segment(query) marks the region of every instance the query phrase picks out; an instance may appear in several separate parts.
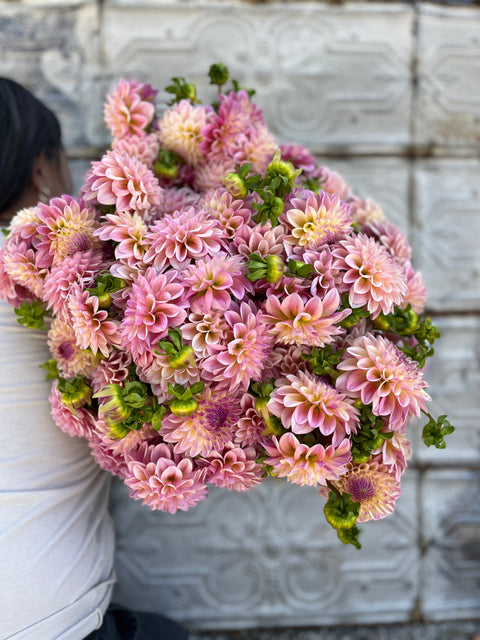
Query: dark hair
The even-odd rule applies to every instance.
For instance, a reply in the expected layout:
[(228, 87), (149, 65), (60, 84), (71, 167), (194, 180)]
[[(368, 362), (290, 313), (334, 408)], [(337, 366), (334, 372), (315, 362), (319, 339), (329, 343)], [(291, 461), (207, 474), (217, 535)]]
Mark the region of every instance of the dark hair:
[(29, 91), (21, 85), (11, 79), (0, 77), (0, 213), (19, 200), (32, 175), (34, 162), (42, 152), (50, 159), (58, 160), (60, 149), (62, 148), (60, 123), (54, 113), (49, 109)]

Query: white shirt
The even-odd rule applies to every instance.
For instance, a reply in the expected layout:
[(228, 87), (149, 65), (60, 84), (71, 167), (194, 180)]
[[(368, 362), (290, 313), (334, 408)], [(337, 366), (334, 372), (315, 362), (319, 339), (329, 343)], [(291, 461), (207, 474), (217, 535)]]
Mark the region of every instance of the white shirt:
[(51, 419), (48, 398), (51, 384), (45, 381), (45, 371), (38, 366), (49, 359), (45, 333), (28, 329), (18, 324), (12, 308), (0, 299), (0, 640), (81, 640), (99, 626), (110, 601), (114, 581), (113, 566), (114, 535), (111, 521), (107, 511), (110, 477), (97, 466), (90, 454), (86, 442), (63, 433)]

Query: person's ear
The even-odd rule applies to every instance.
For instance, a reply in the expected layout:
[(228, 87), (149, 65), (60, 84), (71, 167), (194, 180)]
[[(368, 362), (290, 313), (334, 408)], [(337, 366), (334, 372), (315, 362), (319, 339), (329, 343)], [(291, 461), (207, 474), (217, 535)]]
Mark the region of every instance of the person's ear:
[(50, 181), (50, 170), (51, 172), (50, 164), (43, 151), (34, 161), (31, 178), (31, 183), (37, 194), (37, 200), (43, 203), (48, 203), (51, 196), (51, 191), (48, 185)]

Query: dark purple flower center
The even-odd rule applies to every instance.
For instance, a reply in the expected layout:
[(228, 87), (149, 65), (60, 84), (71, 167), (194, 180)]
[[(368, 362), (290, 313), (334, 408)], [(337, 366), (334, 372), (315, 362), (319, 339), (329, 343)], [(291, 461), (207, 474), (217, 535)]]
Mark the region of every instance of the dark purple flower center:
[(205, 415), (209, 431), (217, 432), (222, 430), (226, 425), (225, 424), (230, 416), (229, 412), (227, 410), (224, 406), (217, 404), (207, 409), (207, 410)]
[(374, 497), (376, 492), (376, 488), (375, 485), (370, 478), (362, 477), (353, 477), (349, 482), (348, 488), (353, 500), (358, 502), (362, 502), (370, 499)]
[(68, 361), (72, 359), (76, 351), (75, 347), (71, 341), (66, 341), (61, 343), (58, 347), (58, 352), (60, 356), (64, 361)]

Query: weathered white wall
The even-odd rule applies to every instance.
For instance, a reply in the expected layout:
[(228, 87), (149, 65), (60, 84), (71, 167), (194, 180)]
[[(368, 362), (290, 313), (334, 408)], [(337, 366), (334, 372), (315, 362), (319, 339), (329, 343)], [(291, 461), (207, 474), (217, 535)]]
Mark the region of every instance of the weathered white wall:
[(224, 61), (241, 83), (255, 88), (269, 126), (281, 141), (303, 142), (326, 164), (343, 173), (360, 194), (376, 198), (390, 218), (408, 232), (430, 293), (429, 307), (444, 334), (428, 372), (435, 414), (447, 413), (457, 429), (442, 453), (425, 448), (414, 425), (415, 460), (406, 474), (396, 515), (363, 528), (363, 551), (343, 547), (322, 517), (322, 504), (315, 491), (272, 482), (241, 496), (213, 490), (208, 500), (184, 515), (149, 513), (138, 503), (125, 501), (123, 487), (115, 484), (112, 503), (118, 529), (118, 599), (143, 609), (159, 610), (199, 628), (227, 628), (469, 618), (480, 617), (480, 393), (480, 240), (480, 8), (440, 7), (431, 4), (283, 2), (149, 0), (57, 1), (0, 2), (0, 72), (24, 82), (59, 113), (78, 186), (88, 162), (108, 140), (102, 121), (101, 106), (108, 87), (121, 76), (135, 76), (161, 88), (176, 74), (202, 83), (211, 62)]

